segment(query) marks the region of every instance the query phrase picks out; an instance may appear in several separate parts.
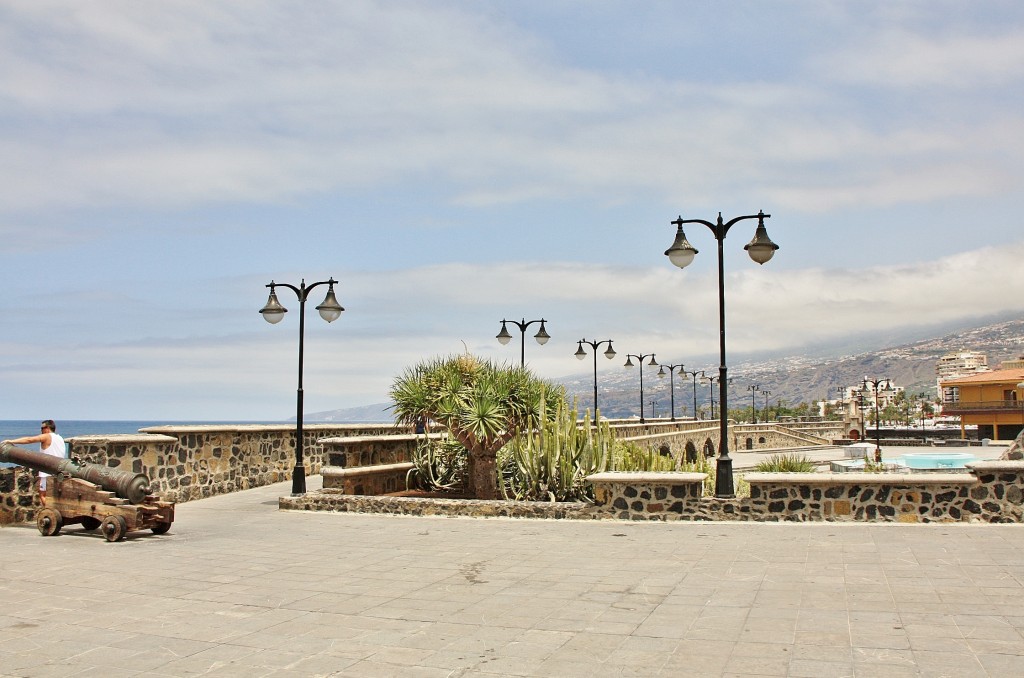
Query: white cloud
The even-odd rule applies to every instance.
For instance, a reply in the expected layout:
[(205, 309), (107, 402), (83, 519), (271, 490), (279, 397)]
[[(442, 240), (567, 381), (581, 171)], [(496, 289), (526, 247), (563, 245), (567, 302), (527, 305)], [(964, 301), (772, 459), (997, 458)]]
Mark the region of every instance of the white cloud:
[(954, 88), (964, 90), (1003, 85), (1014, 86), (1024, 77), (1024, 32), (1012, 25), (1002, 29), (999, 34), (968, 35), (951, 32), (922, 34), (920, 24), (915, 31), (902, 27), (882, 30), (872, 35), (865, 35), (855, 44), (817, 60), (816, 67), (822, 77), (835, 79), (842, 82), (896, 88)]
[[(854, 204), (883, 206), (946, 195), (985, 196), (1007, 189), (1021, 173), (1019, 155), (999, 154), (1000, 143), (1023, 136), (1020, 112), (1002, 113), (976, 101), (951, 101), (942, 91), (928, 94), (946, 118), (929, 123), (864, 111), (853, 94), (822, 81), (755, 81), (706, 85), (631, 72), (629, 78), (550, 62), (542, 41), (509, 23), (443, 7), (365, 2), (304, 6), (287, 12), (274, 3), (223, 4), (204, 2), (163, 4), (111, 2), (54, 7), (15, 3), (0, 51), (0, 85), (9, 98), (10, 139), (0, 141), (6, 162), (0, 170), (0, 202), (7, 211), (121, 205), (177, 207), (236, 201), (277, 202), (345, 187), (364, 187), (416, 177), (448, 182), (454, 202), (476, 206), (578, 196), (612, 202), (645, 192), (688, 202), (718, 202), (740, 191), (779, 200), (793, 209), (826, 211)], [(880, 78), (883, 82), (1013, 80), (1024, 70), (1024, 39), (1011, 29), (991, 41), (967, 35), (938, 38), (892, 29), (871, 46), (827, 56), (826, 79)]]
[[(685, 361), (717, 354), (717, 278), (711, 257), (703, 269), (637, 268), (564, 264), (450, 265), (361, 275), (347, 288), (342, 303), (350, 308), (337, 322), (327, 326), (309, 309), (305, 347), (306, 408), (309, 412), (384, 401), (392, 379), (406, 367), (427, 357), (470, 351), (503, 362), (519, 362), (519, 329), (510, 328), (515, 338), (507, 347), (494, 340), (502, 317), (521, 309), (528, 321), (544, 314), (553, 340), (541, 348), (532, 339), (536, 324), (527, 331), (527, 362), (542, 375), (553, 377), (585, 371), (587, 365), (572, 358), (578, 338), (613, 339), (623, 361), (626, 353), (657, 353), (661, 360)], [(290, 416), (297, 378), (296, 317), (272, 327), (256, 320), (241, 334), (174, 340), (114, 336), (108, 341), (78, 342), (73, 334), (44, 349), (10, 342), (0, 345), (0, 372), (6, 390), (20, 395), (21, 416), (61, 402), (62, 416), (102, 418), (121, 411), (124, 417), (272, 419)], [(1024, 254), (1024, 241), (1009, 247), (976, 250), (919, 265), (829, 271), (818, 269), (775, 271), (750, 264), (727, 273), (727, 336), (730, 355), (762, 351), (798, 351), (803, 347), (867, 332), (929, 325), (1021, 310), (1024, 281), (1014, 274)]]

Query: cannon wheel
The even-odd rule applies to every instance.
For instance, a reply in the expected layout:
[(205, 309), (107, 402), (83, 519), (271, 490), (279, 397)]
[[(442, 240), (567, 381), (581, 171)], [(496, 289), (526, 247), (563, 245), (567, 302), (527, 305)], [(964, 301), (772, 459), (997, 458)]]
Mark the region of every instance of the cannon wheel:
[(114, 515), (109, 515), (102, 520), (101, 525), (102, 531), (107, 541), (112, 542), (120, 541), (124, 538), (127, 531), (127, 525), (126, 521), (122, 516)]
[(89, 516), (85, 516), (81, 518), (81, 524), (86, 531), (91, 531), (96, 530), (100, 526), (101, 522), (100, 520), (94, 517)]
[(63, 524), (63, 520), (61, 515), (58, 511), (48, 508), (42, 508), (37, 516), (37, 526), (40, 532), (44, 536), (53, 536), (59, 533)]
[(151, 528), (153, 534), (160, 535), (166, 533), (170, 528), (172, 523), (166, 522), (158, 523)]

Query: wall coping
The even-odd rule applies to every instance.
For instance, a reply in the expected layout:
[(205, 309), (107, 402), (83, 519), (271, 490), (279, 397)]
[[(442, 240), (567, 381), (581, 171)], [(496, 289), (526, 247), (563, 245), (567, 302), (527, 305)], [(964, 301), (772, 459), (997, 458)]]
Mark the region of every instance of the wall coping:
[(957, 484), (968, 485), (978, 484), (979, 480), (975, 475), (967, 473), (907, 473), (903, 474), (847, 472), (843, 473), (748, 473), (743, 477), (752, 484), (843, 485), (951, 485)]
[(603, 472), (587, 476), (586, 481), (593, 483), (627, 482), (646, 483), (703, 483), (707, 477), (706, 473), (686, 472)]
[(720, 430), (716, 427), (698, 427), (698, 428), (674, 430), (657, 433), (649, 433), (633, 436), (624, 436), (619, 440), (637, 442), (635, 441), (653, 440), (667, 438), (679, 435), (681, 433), (692, 434), (697, 433), (718, 434)]
[(327, 466), (322, 468), (321, 472), (321, 476), (342, 477), (373, 475), (390, 473), (398, 471), (406, 471), (416, 466), (411, 462), (401, 462), (399, 463), (345, 468), (334, 466)]
[(441, 433), (432, 433), (430, 434), (406, 434), (384, 435), (356, 436), (326, 437), (319, 440), (320, 443), (326, 445), (338, 445), (374, 442), (399, 441), (399, 442), (414, 441), (422, 438), (433, 439), (445, 438), (445, 434)]
[(989, 461), (978, 461), (965, 464), (966, 467), (973, 470), (988, 472), (1010, 471), (1017, 472), (1024, 471), (1024, 461), (994, 460)]
[(66, 439), (67, 442), (72, 443), (92, 444), (101, 443), (112, 443), (116, 444), (131, 443), (172, 442), (178, 442), (177, 438), (172, 436), (157, 434), (142, 434), (97, 434), (73, 436)]

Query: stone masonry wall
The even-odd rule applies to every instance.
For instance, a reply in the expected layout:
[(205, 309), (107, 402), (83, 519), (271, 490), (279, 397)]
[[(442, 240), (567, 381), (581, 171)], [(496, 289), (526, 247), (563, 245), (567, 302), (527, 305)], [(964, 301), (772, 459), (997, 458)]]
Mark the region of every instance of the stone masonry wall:
[[(199, 426), (163, 426), (146, 428), (139, 434), (100, 436), (77, 436), (68, 439), (69, 455), (90, 463), (146, 474), (152, 482), (155, 494), (164, 500), (182, 502), (288, 480), (294, 466), (295, 438), (293, 425), (246, 425), (224, 426), (203, 425)], [(14, 522), (33, 521), (39, 506), (36, 491), (37, 473), (28, 469), (0, 469), (0, 519)], [(410, 429), (389, 424), (370, 425), (350, 424), (313, 424), (304, 426), (304, 464), (308, 475), (319, 474), (323, 463), (322, 438), (406, 434)]]
[(40, 508), (39, 498), (36, 490), (37, 486), (38, 474), (30, 470), (19, 467), (5, 467), (0, 469), (0, 525), (29, 521), (34, 519), (35, 512)]
[(279, 507), (288, 510), (383, 513), (387, 514), (566, 519), (604, 519), (656, 521), (823, 521), (919, 523), (938, 522), (965, 522), (1024, 523), (1024, 462), (993, 461), (970, 464), (970, 473), (871, 474), (867, 473), (819, 474), (747, 474), (751, 487), (751, 497), (725, 499), (703, 496), (704, 473), (602, 473), (587, 478), (595, 486), (595, 505), (540, 502), (449, 500), (397, 497), (353, 496), (331, 489), (280, 499)]
[(816, 474), (775, 473), (753, 473), (746, 476), (751, 488), (750, 497), (727, 499), (699, 496), (696, 477), (704, 474), (598, 474), (587, 479), (594, 483), (597, 504), (618, 519), (641, 520), (834, 521), (909, 522), (1024, 522), (1024, 462), (993, 461), (969, 464), (970, 473), (874, 474), (870, 473)]

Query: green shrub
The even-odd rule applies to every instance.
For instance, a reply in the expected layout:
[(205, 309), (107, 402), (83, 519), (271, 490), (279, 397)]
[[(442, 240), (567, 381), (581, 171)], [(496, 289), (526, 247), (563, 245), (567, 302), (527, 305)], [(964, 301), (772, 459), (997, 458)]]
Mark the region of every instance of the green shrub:
[(773, 455), (767, 459), (762, 461), (756, 465), (754, 470), (758, 472), (780, 472), (803, 473), (812, 473), (816, 471), (816, 465), (804, 455)]
[(626, 472), (657, 471), (672, 471), (677, 469), (673, 457), (660, 454), (657, 450), (651, 447), (645, 447), (632, 443), (615, 444), (611, 470)]

